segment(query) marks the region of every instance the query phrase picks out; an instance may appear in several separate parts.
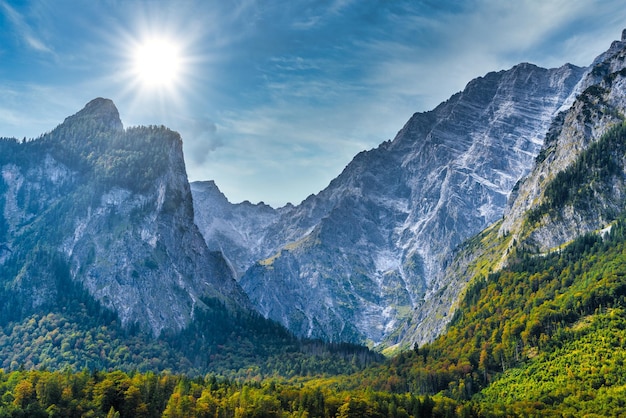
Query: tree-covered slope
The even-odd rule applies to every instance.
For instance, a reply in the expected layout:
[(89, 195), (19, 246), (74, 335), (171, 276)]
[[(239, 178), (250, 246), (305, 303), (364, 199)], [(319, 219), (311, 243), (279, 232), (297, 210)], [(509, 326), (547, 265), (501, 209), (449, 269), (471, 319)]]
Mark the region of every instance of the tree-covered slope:
[(238, 377), (252, 377), (353, 371), (380, 357), (363, 348), (299, 341), (280, 326), (255, 314), (220, 253), (209, 251), (195, 224), (180, 135), (162, 126), (123, 128), (116, 108), (110, 100), (95, 99), (52, 131), (31, 141), (0, 139), (0, 367), (7, 370), (48, 368), (149, 370), (196, 374), (211, 372)]
[(605, 235), (585, 235), (561, 250), (541, 257), (520, 254), (510, 266), (477, 281), (469, 288), (447, 332), (434, 341), (359, 372), (342, 376), (253, 379), (243, 383), (211, 377), (194, 379), (169, 375), (112, 373), (25, 371), (0, 374), (0, 414), (37, 416), (56, 411), (69, 417), (90, 411), (95, 416), (169, 416), (202, 417), (206, 416), (429, 417), (622, 416), (626, 413), (626, 376), (623, 365), (626, 355), (626, 221), (620, 218)]
[[(624, 205), (619, 193), (609, 193), (621, 189), (626, 174), (626, 125), (620, 124), (610, 129), (547, 184), (544, 203), (527, 213), (526, 227), (530, 228), (538, 213), (558, 219), (561, 208), (568, 205), (580, 205), (581, 211), (597, 208), (607, 208), (603, 215), (608, 225), (600, 230), (583, 234), (568, 244), (540, 254), (535, 248), (499, 232), (501, 222), (469, 241), (458, 251), (456, 262), (472, 278), (461, 299), (449, 327), (439, 339), (394, 357), (386, 368), (374, 368), (351, 383), (358, 385), (362, 382), (380, 389), (445, 395), (463, 404), (466, 411), (488, 416), (515, 416), (530, 411), (539, 415), (567, 413), (578, 416), (588, 413), (617, 416), (626, 413), (618, 397), (626, 389), (622, 364), (626, 351), (624, 328), (626, 304), (626, 228)], [(605, 204), (607, 197), (612, 198), (611, 205)]]
[(77, 370), (109, 370), (170, 372), (195, 376), (210, 373), (240, 379), (259, 379), (272, 376), (281, 377), (327, 375), (354, 372), (370, 364), (381, 360), (380, 356), (362, 347), (345, 344), (335, 345), (297, 339), (278, 324), (269, 322), (259, 315), (248, 311), (227, 309), (218, 299), (205, 300), (207, 308), (199, 312), (196, 320), (181, 332), (165, 334), (156, 338), (135, 327), (130, 329), (122, 325), (115, 313), (104, 308), (83, 289), (66, 279), (62, 279), (60, 297), (30, 314), (2, 321), (0, 328), (0, 368), (8, 371), (20, 369)]

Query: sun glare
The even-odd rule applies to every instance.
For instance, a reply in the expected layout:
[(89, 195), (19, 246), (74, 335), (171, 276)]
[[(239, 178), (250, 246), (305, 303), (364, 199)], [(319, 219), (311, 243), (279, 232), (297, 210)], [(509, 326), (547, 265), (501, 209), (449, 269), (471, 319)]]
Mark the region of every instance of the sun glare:
[(198, 54), (197, 41), (199, 36), (196, 31), (183, 31), (175, 16), (168, 22), (152, 21), (146, 16), (138, 18), (135, 28), (131, 31), (126, 28), (120, 28), (111, 40), (112, 47), (119, 46), (115, 49), (119, 62), (110, 79), (120, 87), (119, 96), (129, 100), (132, 107), (142, 108), (142, 112), (153, 111), (165, 115), (175, 107), (179, 109), (183, 106), (194, 91), (193, 86), (198, 82), (199, 66), (207, 60)]
[(136, 46), (133, 57), (133, 72), (138, 81), (145, 87), (172, 88), (177, 82), (180, 76), (182, 63), (181, 54), (178, 47), (172, 41), (161, 39), (150, 39)]

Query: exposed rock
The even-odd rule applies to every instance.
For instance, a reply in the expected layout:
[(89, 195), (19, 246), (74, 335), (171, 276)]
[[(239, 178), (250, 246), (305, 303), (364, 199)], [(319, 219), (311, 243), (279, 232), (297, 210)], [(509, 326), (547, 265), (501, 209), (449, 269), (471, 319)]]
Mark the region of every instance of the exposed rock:
[(212, 181), (190, 183), (196, 214), (195, 221), (205, 237), (208, 246), (211, 250), (221, 252), (228, 262), (237, 278), (241, 276), (255, 261), (268, 257), (271, 253), (272, 249), (265, 248), (262, 243), (268, 240), (267, 234), (270, 226), (278, 221), (281, 213), (284, 209), (276, 210), (262, 203), (254, 205), (249, 202), (245, 202), (238, 204), (231, 204)]
[[(599, 228), (606, 220), (597, 213), (587, 214), (569, 209), (557, 222), (547, 220), (539, 227), (530, 232), (523, 225), (528, 210), (538, 206), (542, 201), (547, 184), (554, 179), (556, 175), (571, 165), (591, 144), (595, 142), (614, 125), (623, 121), (626, 114), (626, 42), (615, 41), (609, 50), (594, 61), (594, 65), (588, 70), (581, 84), (585, 88), (568, 111), (555, 120), (543, 148), (531, 173), (517, 185), (500, 231), (514, 233), (516, 240), (525, 240), (530, 245), (537, 246), (541, 252), (562, 244), (585, 232)], [(606, 204), (613, 199), (607, 196)]]
[[(117, 313), (123, 324), (136, 324), (158, 336), (162, 331), (175, 332), (185, 327), (192, 319), (203, 297), (219, 298), (226, 305), (250, 306), (247, 298), (235, 281), (221, 254), (209, 251), (193, 220), (193, 206), (183, 158), (181, 138), (178, 134), (163, 127), (143, 127), (124, 130), (117, 110), (110, 100), (94, 99), (81, 112), (69, 117), (53, 131), (34, 141), (24, 143), (8, 142), (1, 144), (8, 149), (0, 159), (0, 182), (3, 243), (12, 251), (0, 253), (0, 266), (4, 278), (23, 291), (32, 308), (45, 303), (47, 298), (54, 298), (54, 275), (66, 274), (81, 284), (103, 305)], [(35, 257), (46, 260), (67, 272), (46, 272)], [(34, 292), (30, 300), (27, 292)]]
[[(296, 207), (280, 208), (255, 234), (256, 248), (239, 259), (236, 247), (248, 245), (244, 240), (232, 240), (225, 252), (238, 271), (249, 266), (255, 255), (262, 258), (242, 275), (240, 283), (260, 313), (283, 324), (299, 335), (324, 338), (333, 341), (353, 341), (373, 344), (400, 339), (405, 322), (412, 317), (429, 316), (432, 312), (423, 308), (447, 285), (441, 271), (454, 248), (464, 240), (502, 217), (509, 193), (517, 181), (530, 170), (554, 114), (568, 102), (584, 70), (570, 65), (548, 70), (529, 64), (521, 64), (509, 70), (491, 73), (469, 83), (465, 90), (429, 112), (415, 114), (393, 140), (385, 142), (375, 149), (360, 153), (325, 190), (308, 198)], [(217, 243), (218, 234), (206, 225), (222, 225), (230, 215), (209, 213), (214, 204), (202, 205), (195, 201), (196, 213), (203, 213), (204, 225), (201, 229), (208, 243)], [(423, 339), (432, 338), (441, 328), (434, 325), (420, 330)], [(234, 236), (235, 226), (230, 223), (230, 236)], [(452, 301), (440, 301), (449, 306)]]
[[(623, 172), (615, 174), (592, 175), (590, 181), (563, 184), (562, 188), (575, 196), (582, 190), (588, 198), (583, 204), (568, 201), (558, 204), (550, 202), (551, 208), (540, 210), (546, 202), (545, 194), (554, 178), (579, 163), (579, 173), (603, 171), (601, 167), (594, 167), (591, 161), (579, 162), (580, 156), (615, 126), (622, 123), (626, 114), (626, 64), (626, 43), (615, 41), (608, 51), (599, 56), (587, 70), (574, 92), (576, 96), (570, 106), (563, 107), (561, 112), (553, 121), (532, 171), (515, 186), (501, 222), (484, 231), (485, 239), (478, 235), (457, 252), (442, 274), (444, 285), (434, 297), (426, 300), (424, 305), (407, 324), (401, 344), (405, 346), (420, 345), (443, 331), (468, 280), (472, 278), (472, 266), (481, 263), (497, 268), (506, 263), (510, 255), (521, 249), (539, 253), (555, 249), (583, 234), (602, 229), (621, 213), (626, 204), (626, 181), (625, 158), (617, 148), (607, 151)], [(528, 221), (534, 211), (540, 219)]]

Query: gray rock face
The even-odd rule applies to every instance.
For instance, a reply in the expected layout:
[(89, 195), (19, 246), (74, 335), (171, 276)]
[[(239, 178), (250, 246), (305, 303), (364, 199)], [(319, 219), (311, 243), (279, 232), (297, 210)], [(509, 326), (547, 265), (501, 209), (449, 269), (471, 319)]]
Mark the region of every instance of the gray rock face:
[[(0, 159), (1, 213), (6, 251), (0, 253), (0, 267), (15, 286), (44, 284), (43, 291), (35, 293), (32, 300), (33, 307), (54, 296), (52, 275), (42, 275), (33, 258), (33, 249), (37, 249), (64, 266), (71, 278), (81, 283), (100, 302), (117, 313), (124, 324), (136, 324), (158, 336), (164, 330), (175, 332), (185, 327), (193, 319), (195, 310), (203, 305), (202, 297), (216, 297), (226, 304), (250, 306), (247, 298), (235, 281), (221, 254), (209, 251), (193, 220), (193, 207), (182, 154), (182, 143), (179, 135), (162, 127), (123, 128), (116, 108), (110, 100), (96, 99), (49, 134), (28, 143), (7, 143), (16, 154)], [(25, 265), (25, 269), (14, 269), (21, 263)]]
[[(443, 284), (436, 295), (426, 301), (405, 326), (401, 343), (405, 347), (430, 341), (429, 337), (443, 332), (457, 300), (471, 277), (466, 271), (472, 264), (484, 262), (492, 257), (501, 265), (506, 262), (509, 255), (517, 248), (540, 252), (545, 252), (568, 242), (583, 234), (605, 228), (626, 205), (626, 173), (623, 156), (615, 155), (625, 173), (609, 176), (598, 176), (589, 184), (563, 184), (564, 188), (587, 189), (588, 198), (583, 205), (575, 206), (568, 202), (544, 214), (536, 221), (528, 221), (530, 213), (546, 202), (545, 193), (549, 185), (556, 176), (572, 166), (585, 150), (595, 143), (616, 124), (622, 123), (626, 114), (626, 66), (626, 42), (615, 41), (609, 50), (598, 57), (586, 71), (574, 92), (575, 98), (553, 121), (541, 150), (530, 173), (514, 187), (501, 222), (482, 232), (490, 238), (484, 242), (480, 236), (473, 238), (474, 244), (480, 244), (461, 249), (441, 274)], [(590, 172), (594, 169), (590, 164), (581, 170)], [(508, 243), (503, 249), (498, 245)]]
[(610, 186), (611, 193), (595, 194), (596, 202), (586, 211), (567, 206), (562, 209), (558, 216), (544, 216), (539, 225), (528, 225), (524, 223), (527, 216), (527, 211), (538, 206), (545, 200), (544, 195), (547, 185), (554, 179), (556, 175), (572, 165), (575, 160), (613, 126), (623, 121), (626, 115), (626, 41), (614, 41), (608, 51), (597, 58), (587, 72), (581, 84), (581, 93), (568, 111), (555, 120), (534, 168), (529, 175), (520, 182), (512, 196), (500, 231), (513, 233), (517, 241), (522, 241), (540, 251), (545, 251), (567, 242), (584, 233), (599, 229), (612, 219), (607, 219), (605, 212), (614, 212), (622, 206), (625, 191), (623, 181), (618, 181)]
[(280, 214), (288, 209), (288, 207), (277, 210), (262, 203), (255, 205), (248, 202), (237, 204), (231, 204), (218, 188), (213, 181), (191, 182), (191, 190), (196, 211), (195, 221), (202, 232), (210, 249), (222, 253), (228, 262), (236, 277), (240, 277), (255, 261), (268, 257), (273, 250), (264, 247), (263, 243), (269, 240), (268, 231), (280, 218)]
[[(280, 322), (299, 335), (324, 338), (333, 341), (366, 342), (373, 345), (400, 340), (405, 321), (421, 313), (427, 302), (446, 286), (442, 269), (453, 249), (465, 239), (481, 230), (502, 216), (511, 189), (531, 168), (555, 113), (567, 103), (584, 70), (570, 65), (549, 70), (522, 63), (507, 71), (494, 72), (469, 83), (464, 91), (455, 95), (430, 112), (415, 114), (393, 140), (382, 143), (378, 148), (359, 154), (325, 190), (308, 198), (296, 207), (280, 208), (256, 235), (256, 253), (248, 252), (245, 260), (238, 258), (234, 249), (224, 251), (239, 271), (246, 270), (239, 282), (262, 315)], [(207, 242), (216, 242), (214, 230), (200, 226)], [(197, 213), (208, 212), (211, 205), (194, 200)], [(426, 339), (433, 337), (437, 331), (431, 328), (420, 330)], [(217, 223), (215, 215), (205, 217), (205, 225)], [(252, 265), (255, 254), (260, 259)]]

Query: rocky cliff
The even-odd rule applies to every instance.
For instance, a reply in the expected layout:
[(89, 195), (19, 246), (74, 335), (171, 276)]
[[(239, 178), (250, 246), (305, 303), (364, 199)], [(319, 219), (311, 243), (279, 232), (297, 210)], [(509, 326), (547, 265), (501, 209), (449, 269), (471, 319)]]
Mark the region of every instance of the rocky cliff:
[[(502, 232), (512, 232), (517, 241), (521, 240), (543, 252), (571, 240), (582, 233), (595, 230), (608, 223), (622, 205), (625, 191), (623, 181), (616, 177), (607, 191), (598, 189), (599, 179), (580, 186), (591, 191), (587, 200), (596, 202), (592, 207), (584, 208), (572, 201), (555, 202), (553, 198), (546, 195), (551, 189), (548, 184), (565, 179), (564, 172), (586, 151), (613, 127), (624, 120), (626, 113), (626, 30), (621, 41), (615, 41), (607, 52), (596, 59), (581, 84), (583, 88), (572, 107), (555, 120), (546, 139), (546, 143), (537, 158), (537, 163), (530, 174), (516, 186), (502, 226)], [(535, 210), (530, 219), (528, 212), (531, 208)], [(607, 153), (616, 152), (608, 148)], [(554, 206), (547, 209), (546, 205)]]
[(18, 305), (25, 314), (55, 298), (59, 277), (65, 275), (81, 285), (99, 302), (116, 313), (124, 325), (136, 325), (156, 335), (165, 330), (175, 332), (186, 327), (203, 304), (201, 297), (217, 298), (227, 305), (249, 306), (248, 299), (237, 284), (221, 254), (209, 251), (193, 220), (193, 207), (183, 159), (181, 138), (178, 134), (163, 127), (141, 127), (124, 129), (117, 110), (111, 100), (95, 99), (52, 131), (35, 140), (23, 142), (7, 139), (0, 142), (0, 216), (0, 267), (3, 281), (23, 303)]
[(402, 332), (401, 344), (408, 346), (429, 341), (431, 335), (443, 332), (448, 321), (440, 318), (450, 318), (460, 294), (464, 291), (467, 281), (473, 277), (485, 277), (522, 253), (530, 256), (552, 251), (586, 233), (610, 229), (610, 225), (623, 211), (626, 204), (626, 108), (626, 30), (620, 41), (615, 41), (607, 51), (598, 57), (586, 71), (575, 91), (576, 95), (571, 105), (564, 107), (553, 120), (531, 171), (513, 189), (501, 220), (464, 244), (441, 274), (442, 281), (448, 285), (441, 287), (436, 296), (426, 301), (424, 309), (416, 311)]
[[(326, 189), (308, 198), (299, 205), (276, 210), (255, 235), (255, 255), (261, 257), (252, 265), (253, 253), (239, 259), (235, 245), (224, 253), (243, 274), (239, 282), (261, 314), (278, 321), (299, 335), (376, 344), (397, 339), (407, 320), (417, 314), (430, 315), (424, 308), (447, 284), (441, 271), (454, 248), (464, 240), (502, 217), (510, 191), (519, 179), (531, 169), (552, 119), (560, 108), (569, 103), (584, 70), (570, 65), (548, 70), (529, 64), (521, 64), (509, 70), (491, 73), (470, 82), (464, 90), (430, 112), (415, 114), (393, 140), (385, 142), (375, 149), (360, 153)], [(196, 213), (208, 213), (201, 230), (213, 249), (217, 249), (216, 229), (206, 228), (227, 216), (209, 214), (212, 206), (195, 201)], [(438, 329), (431, 328), (420, 331), (429, 339)]]

